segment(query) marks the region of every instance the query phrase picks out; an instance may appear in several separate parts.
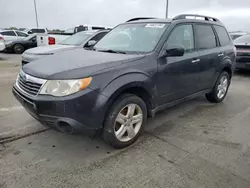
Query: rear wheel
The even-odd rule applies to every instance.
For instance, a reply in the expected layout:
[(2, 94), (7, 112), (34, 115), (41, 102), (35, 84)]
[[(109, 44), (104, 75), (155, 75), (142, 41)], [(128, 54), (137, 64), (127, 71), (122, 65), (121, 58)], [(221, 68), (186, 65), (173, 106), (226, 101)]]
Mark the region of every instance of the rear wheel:
[(110, 109), (108, 113), (104, 124), (104, 128), (102, 134), (104, 141), (111, 145), (115, 148), (119, 149), (124, 148), (132, 144), (138, 139), (140, 135), (143, 130), (143, 127), (146, 122), (147, 116), (147, 110), (144, 101), (140, 98), (134, 95), (129, 94), (125, 94), (118, 98), (114, 103)]
[(22, 54), (24, 51), (24, 47), (20, 44), (15, 44), (13, 47), (13, 52), (17, 54)]
[(213, 88), (211, 92), (207, 94), (206, 93), (206, 97), (210, 102), (217, 103), (222, 102), (226, 96), (228, 91), (228, 89), (230, 85), (230, 77), (228, 73), (224, 71), (220, 74), (220, 75)]

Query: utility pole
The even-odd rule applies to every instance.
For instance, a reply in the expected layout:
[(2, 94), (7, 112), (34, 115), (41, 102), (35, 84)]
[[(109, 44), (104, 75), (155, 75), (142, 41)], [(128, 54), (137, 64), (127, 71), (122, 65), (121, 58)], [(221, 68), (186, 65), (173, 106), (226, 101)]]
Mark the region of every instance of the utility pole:
[(168, 10), (169, 4), (169, 0), (166, 0), (166, 18), (168, 18)]
[(37, 29), (39, 27), (38, 22), (37, 9), (36, 4), (36, 0), (34, 0), (34, 5), (35, 11), (36, 21)]

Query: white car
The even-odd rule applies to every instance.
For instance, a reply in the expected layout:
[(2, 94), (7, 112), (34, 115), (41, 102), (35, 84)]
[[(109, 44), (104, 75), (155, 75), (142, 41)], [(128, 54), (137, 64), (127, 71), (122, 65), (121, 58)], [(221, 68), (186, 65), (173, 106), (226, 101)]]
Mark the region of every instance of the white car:
[(3, 51), (5, 49), (5, 45), (3, 36), (0, 34), (0, 51)]
[(21, 31), (13, 30), (2, 30), (4, 31), (0, 31), (0, 33), (3, 37), (5, 42), (6, 41), (13, 41), (22, 39), (28, 36), (30, 36), (26, 33)]
[(108, 29), (108, 30), (112, 29), (112, 27), (104, 26), (83, 25), (82, 25), (81, 25), (68, 29), (61, 33), (55, 33), (57, 34), (50, 33), (52, 32), (45, 34), (47, 33), (39, 33), (37, 36), (37, 46), (45, 46), (57, 44), (69, 37), (76, 33), (83, 31), (93, 31), (104, 30)]
[(22, 54), (22, 65), (24, 65), (30, 62), (49, 55), (53, 55), (54, 53), (69, 50), (75, 49), (76, 48), (80, 48), (91, 49), (91, 47), (105, 36), (110, 30), (102, 30), (98, 31), (85, 31), (79, 32), (71, 36), (57, 44), (53, 45), (45, 46), (41, 46), (27, 50)]

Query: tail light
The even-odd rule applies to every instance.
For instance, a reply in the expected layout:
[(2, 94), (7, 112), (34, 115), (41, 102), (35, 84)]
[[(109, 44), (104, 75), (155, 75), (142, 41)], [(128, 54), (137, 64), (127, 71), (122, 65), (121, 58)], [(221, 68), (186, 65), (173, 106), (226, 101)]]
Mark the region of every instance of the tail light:
[(236, 57), (237, 55), (237, 49), (234, 45), (234, 51)]
[(54, 45), (55, 43), (55, 38), (53, 37), (48, 37), (48, 44), (50, 45)]
[(1, 36), (0, 35), (0, 40), (4, 40), (5, 39)]

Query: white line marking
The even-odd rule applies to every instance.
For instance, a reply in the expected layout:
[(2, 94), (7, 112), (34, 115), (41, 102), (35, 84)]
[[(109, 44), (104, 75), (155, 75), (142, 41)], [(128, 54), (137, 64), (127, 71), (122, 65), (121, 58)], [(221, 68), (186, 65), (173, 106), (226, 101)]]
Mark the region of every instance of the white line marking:
[(16, 110), (20, 110), (24, 108), (21, 106), (14, 106), (12, 107), (4, 108), (0, 108), (0, 112), (7, 112)]

